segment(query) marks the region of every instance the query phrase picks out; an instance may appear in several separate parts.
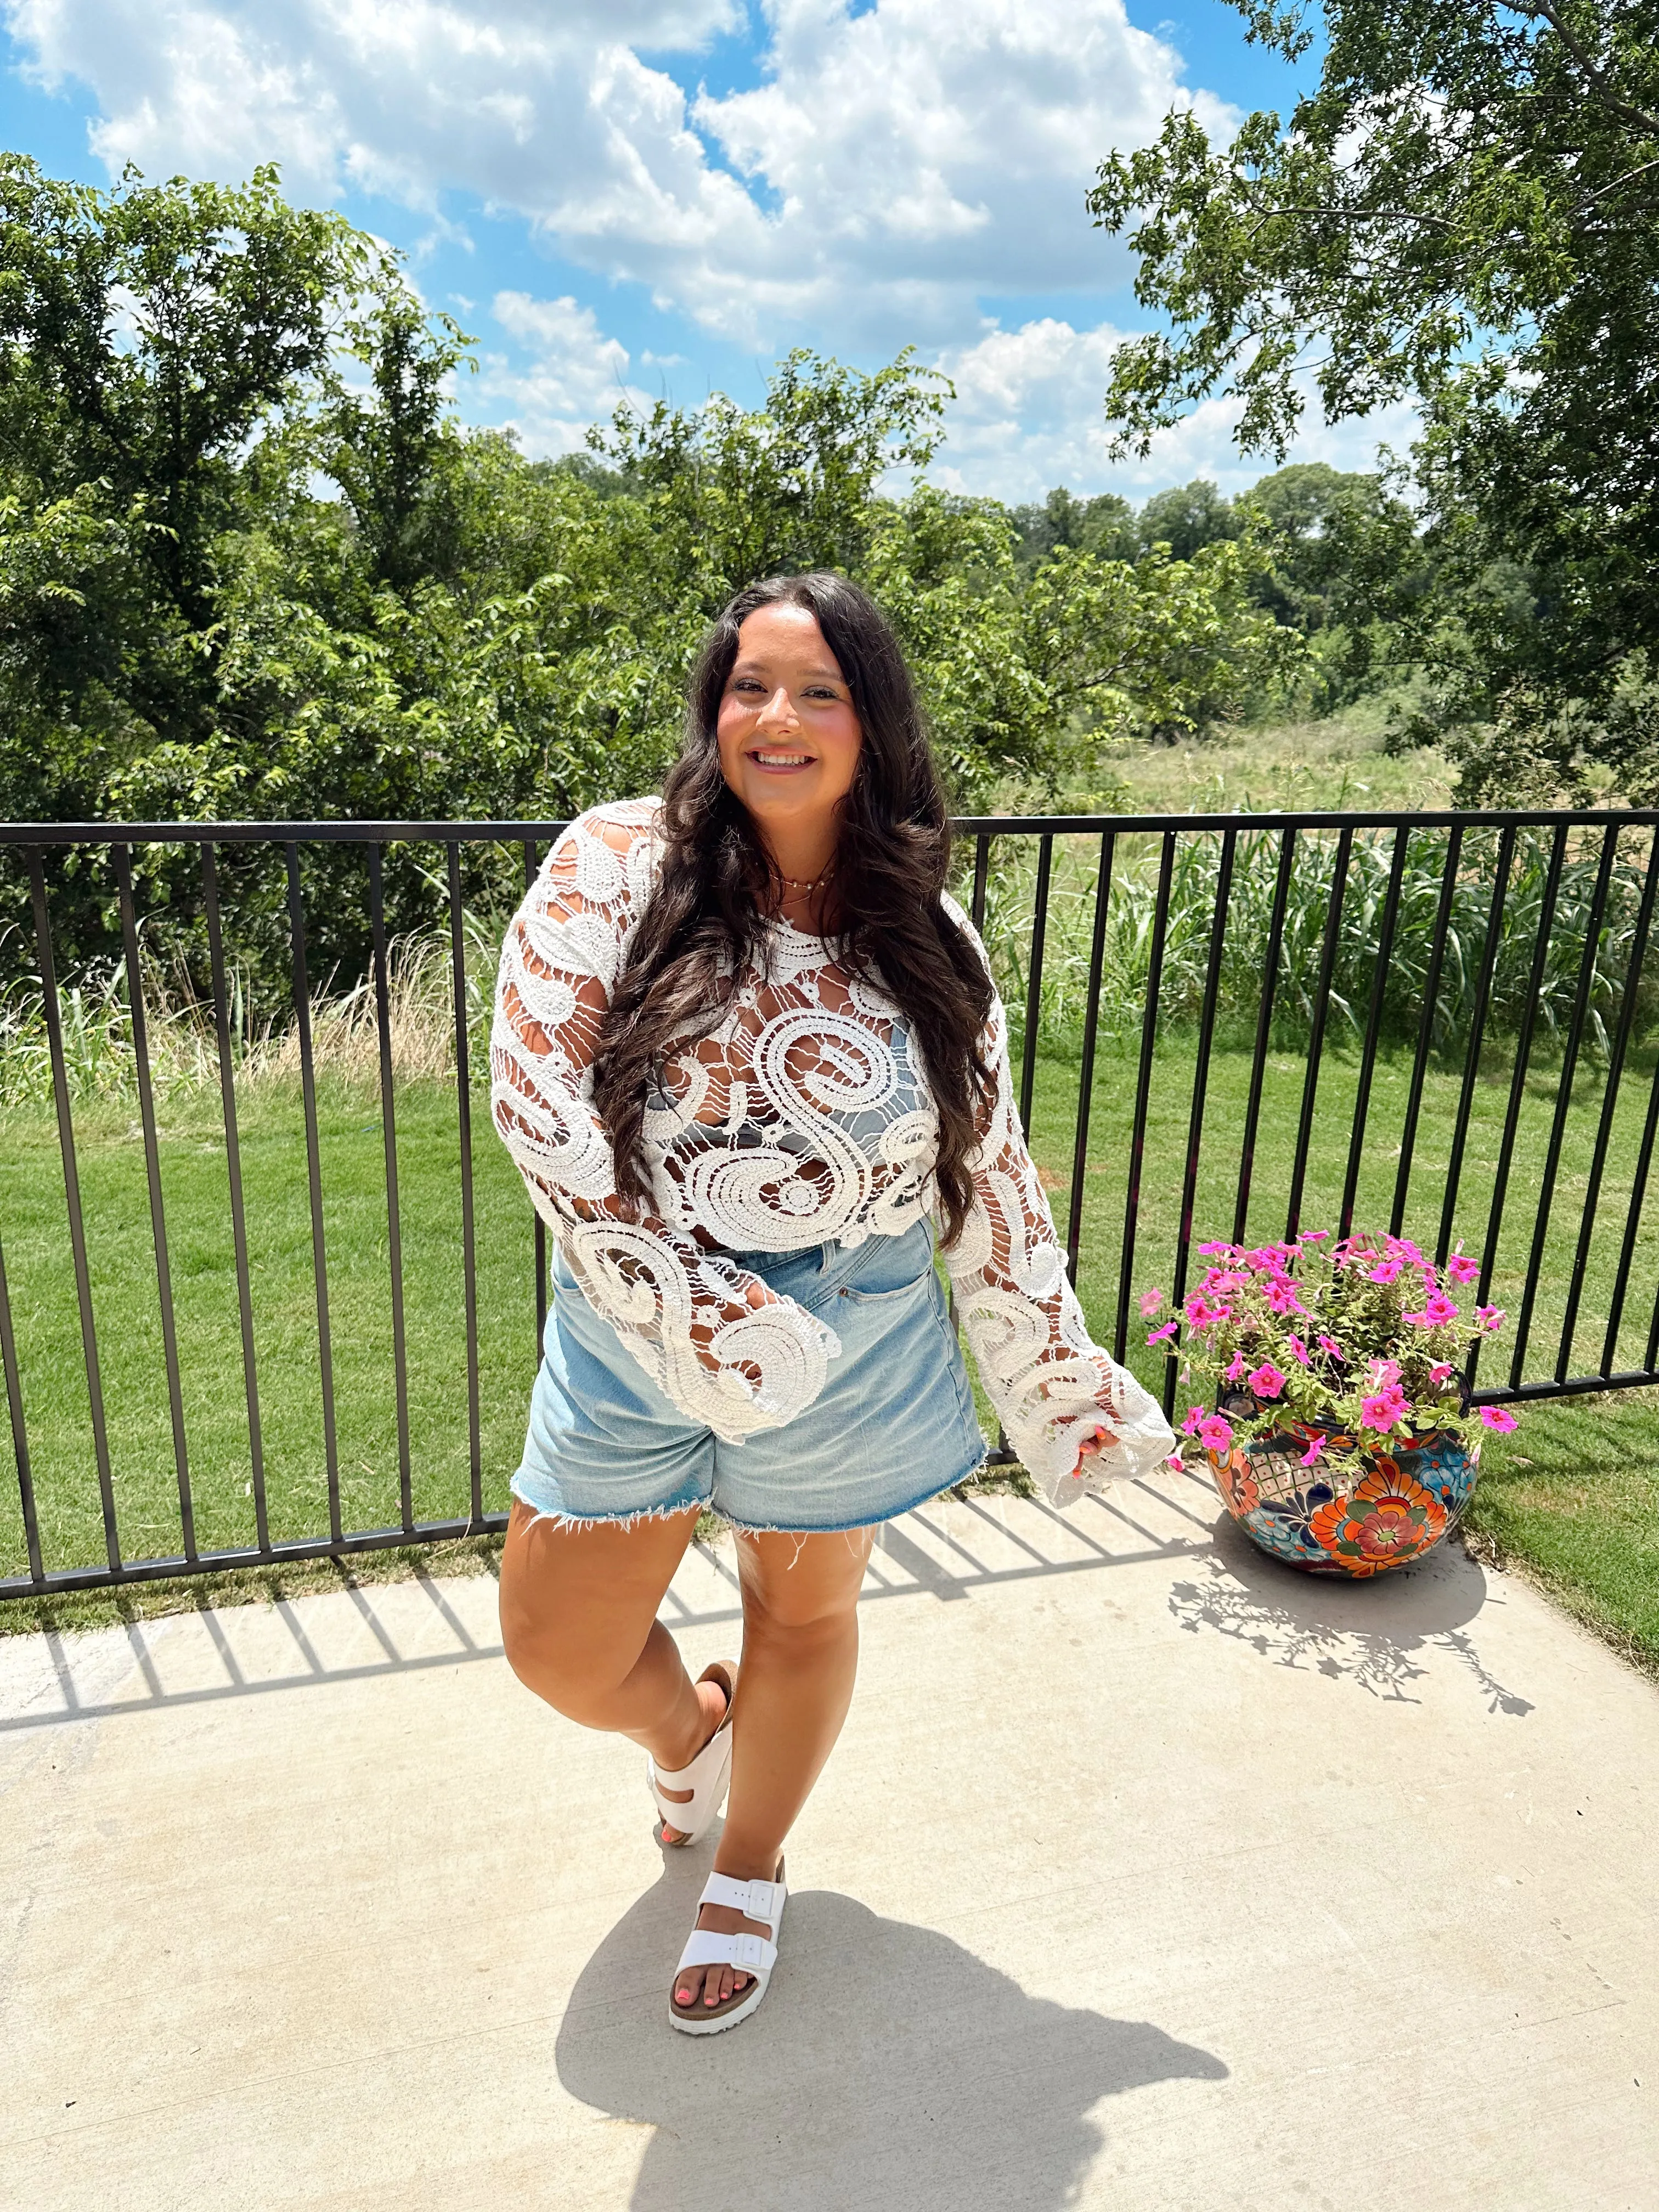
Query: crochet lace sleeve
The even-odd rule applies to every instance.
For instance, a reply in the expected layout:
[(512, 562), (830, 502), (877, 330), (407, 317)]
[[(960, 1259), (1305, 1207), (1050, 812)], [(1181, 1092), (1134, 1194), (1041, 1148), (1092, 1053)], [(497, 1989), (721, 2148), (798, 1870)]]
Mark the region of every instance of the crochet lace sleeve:
[(506, 934), (501, 961), (491, 1045), (492, 1117), (580, 1289), (661, 1389), (686, 1415), (731, 1441), (787, 1422), (817, 1398), (840, 1342), (828, 1328), (721, 1254), (708, 1251), (657, 1214), (625, 1209), (617, 1195), (611, 1142), (592, 1106), (592, 1059), (629, 934), (651, 885), (653, 861), (649, 808), (608, 807), (579, 819), (556, 845)]
[(1012, 1448), (1030, 1473), (1062, 1505), (1068, 1495), (1081, 1444), (1097, 1422), (1109, 1432), (1089, 1476), (1092, 1483), (1147, 1474), (1174, 1449), (1175, 1439), (1156, 1402), (1135, 1378), (1093, 1344), (1067, 1273), (1045, 1194), (1026, 1145), (1014, 1103), (1004, 1008), (995, 997), (981, 1048), (996, 1079), (995, 1102), (982, 1121), (980, 1141), (970, 1165), (975, 1201), (959, 1237), (943, 1255), (968, 1342)]

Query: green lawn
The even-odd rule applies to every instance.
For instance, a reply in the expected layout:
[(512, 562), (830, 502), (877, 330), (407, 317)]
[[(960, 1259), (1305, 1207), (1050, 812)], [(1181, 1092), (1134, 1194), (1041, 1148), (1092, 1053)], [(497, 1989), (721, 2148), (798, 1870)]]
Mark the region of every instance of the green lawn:
[[(1659, 1662), (1659, 1415), (1645, 1392), (1531, 1410), (1514, 1439), (1491, 1444), (1474, 1526), (1632, 1651)], [(0, 1115), (0, 1207), (45, 1553), (53, 1567), (97, 1562), (104, 1547), (55, 1128), (39, 1108)], [(175, 1554), (181, 1540), (141, 1141), (130, 1109), (95, 1103), (77, 1115), (77, 1139), (117, 1507), (128, 1556)], [(244, 1089), (240, 1103), (270, 1532), (278, 1538), (325, 1533), (328, 1522), (303, 1126), (298, 1089), (267, 1078)], [(184, 1091), (162, 1108), (162, 1158), (198, 1543), (204, 1550), (253, 1541), (254, 1519), (223, 1139), (213, 1091)], [(346, 1528), (390, 1525), (399, 1517), (386, 1206), (378, 1094), (336, 1077), (319, 1094), (343, 1516)], [(402, 1085), (398, 1107), (415, 1513), (422, 1519), (464, 1515), (470, 1489), (456, 1120), (453, 1089), (423, 1079)], [(535, 1362), (532, 1220), (478, 1100), (473, 1109), (484, 1504), (503, 1508)], [(1093, 1327), (1109, 1342), (1115, 1316), (1136, 1067), (1133, 1051), (1110, 1045), (1098, 1060), (1087, 1154), (1079, 1291)], [(1173, 1039), (1154, 1061), (1133, 1284), (1170, 1289), (1194, 1077), (1191, 1042)], [(1527, 1372), (1553, 1369), (1601, 1092), (1593, 1073), (1581, 1079), (1569, 1119)], [(1585, 1282), (1572, 1371), (1596, 1364), (1650, 1079), (1632, 1072), (1620, 1101)], [(1195, 1223), (1199, 1237), (1231, 1232), (1249, 1055), (1229, 1048), (1212, 1061)], [(1533, 1231), (1555, 1086), (1547, 1069), (1528, 1087), (1492, 1295), (1515, 1311)], [(1269, 1060), (1255, 1174), (1252, 1233), (1279, 1232), (1301, 1096), (1303, 1062), (1285, 1052)], [(1358, 1065), (1350, 1055), (1326, 1062), (1302, 1219), (1309, 1226), (1335, 1223), (1348, 1145)], [(1409, 1066), (1389, 1059), (1376, 1072), (1360, 1183), (1360, 1221), (1385, 1222), (1396, 1168)], [(1406, 1228), (1429, 1243), (1437, 1228), (1457, 1078), (1431, 1073), (1424, 1098)], [(1077, 1089), (1074, 1064), (1040, 1061), (1033, 1140), (1064, 1233)], [(1501, 1073), (1478, 1086), (1457, 1224), (1467, 1248), (1481, 1249), (1508, 1088)], [(1659, 1200), (1638, 1247), (1618, 1359), (1640, 1365), (1659, 1280)], [(0, 1498), (0, 1574), (26, 1572), (21, 1516), (10, 1483)], [(1131, 1362), (1156, 1386), (1163, 1370), (1131, 1332)]]

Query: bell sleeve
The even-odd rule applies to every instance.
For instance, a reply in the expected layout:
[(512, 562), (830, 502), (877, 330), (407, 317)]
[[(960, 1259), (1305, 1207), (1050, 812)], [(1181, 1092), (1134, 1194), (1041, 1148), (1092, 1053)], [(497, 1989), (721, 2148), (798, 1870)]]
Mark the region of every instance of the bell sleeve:
[[(1015, 1106), (1003, 1006), (995, 994), (981, 1051), (995, 1078), (994, 1101), (982, 1118), (979, 1144), (969, 1164), (975, 1200), (961, 1234), (943, 1253), (964, 1334), (1013, 1451), (1054, 1502), (1063, 1505), (1091, 1487), (1149, 1473), (1175, 1449), (1175, 1438), (1157, 1403), (1136, 1379), (1095, 1345), (1070, 1282), (1046, 1197), (1024, 1137)], [(1080, 1463), (1079, 1449), (1097, 1423), (1108, 1431), (1097, 1455)], [(953, 906), (952, 915), (972, 938), (971, 927)]]

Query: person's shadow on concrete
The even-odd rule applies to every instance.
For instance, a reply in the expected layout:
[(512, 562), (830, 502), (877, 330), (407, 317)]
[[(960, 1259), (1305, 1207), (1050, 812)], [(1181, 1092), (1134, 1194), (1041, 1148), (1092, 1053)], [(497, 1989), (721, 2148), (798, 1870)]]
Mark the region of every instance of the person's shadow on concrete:
[(1106, 2138), (1090, 2114), (1102, 2098), (1165, 2079), (1223, 2081), (1229, 2070), (1214, 2055), (1175, 2040), (1155, 2027), (1028, 1997), (1014, 1982), (937, 1931), (880, 1917), (848, 1897), (818, 1890), (789, 1897), (781, 1960), (760, 2013), (729, 2032), (695, 2039), (675, 2033), (665, 2016), (674, 1960), (693, 1917), (708, 1856), (700, 1850), (694, 1863), (670, 1861), (659, 1881), (612, 1929), (580, 1975), (556, 2039), (559, 2081), (574, 2097), (615, 2117), (654, 2127), (631, 2198), (632, 2212), (953, 2212), (993, 2203), (1002, 2212), (1055, 2212), (1069, 2203)]

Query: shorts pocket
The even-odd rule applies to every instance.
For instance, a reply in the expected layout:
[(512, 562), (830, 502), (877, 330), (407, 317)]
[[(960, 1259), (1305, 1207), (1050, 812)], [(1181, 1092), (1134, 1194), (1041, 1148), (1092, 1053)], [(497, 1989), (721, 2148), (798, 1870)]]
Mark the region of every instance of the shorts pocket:
[(878, 1308), (889, 1304), (896, 1304), (926, 1291), (930, 1284), (938, 1280), (929, 1256), (928, 1261), (913, 1279), (890, 1287), (868, 1288), (854, 1285), (844, 1285), (839, 1295), (856, 1305)]

